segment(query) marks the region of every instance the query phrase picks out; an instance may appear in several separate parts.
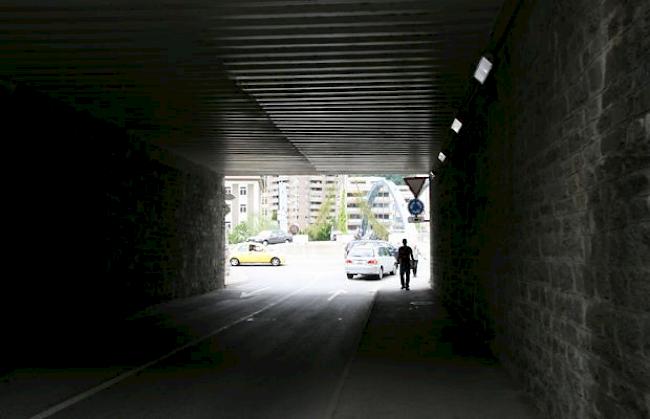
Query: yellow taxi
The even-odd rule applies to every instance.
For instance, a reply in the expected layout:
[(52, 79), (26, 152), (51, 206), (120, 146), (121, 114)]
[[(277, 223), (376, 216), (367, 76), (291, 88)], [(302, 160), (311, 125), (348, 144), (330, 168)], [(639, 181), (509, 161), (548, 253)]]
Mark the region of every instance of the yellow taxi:
[(285, 263), (284, 257), (276, 252), (259, 243), (242, 243), (235, 246), (230, 256), (230, 263), (232, 266), (236, 266), (247, 263), (260, 264), (270, 264), (274, 266), (278, 266)]

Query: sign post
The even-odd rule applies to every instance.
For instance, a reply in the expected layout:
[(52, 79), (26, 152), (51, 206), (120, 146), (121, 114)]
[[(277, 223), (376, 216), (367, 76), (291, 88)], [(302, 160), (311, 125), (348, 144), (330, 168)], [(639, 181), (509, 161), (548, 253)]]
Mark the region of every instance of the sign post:
[(429, 178), (427, 177), (405, 177), (404, 180), (413, 194), (415, 198), (408, 202), (408, 208), (409, 212), (412, 216), (408, 218), (408, 223), (417, 223), (421, 222), (428, 221), (423, 219), (420, 215), (424, 212), (424, 204), (418, 197), (425, 183)]

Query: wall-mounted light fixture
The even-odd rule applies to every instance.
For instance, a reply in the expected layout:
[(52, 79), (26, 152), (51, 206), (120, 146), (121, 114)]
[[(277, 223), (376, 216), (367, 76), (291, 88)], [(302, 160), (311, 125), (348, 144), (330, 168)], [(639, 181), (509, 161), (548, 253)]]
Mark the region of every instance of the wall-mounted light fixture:
[(436, 177), (433, 171), (430, 171), (429, 175), (431, 178), (435, 178)]
[(442, 152), (440, 152), (438, 156), (438, 158), (440, 162), (444, 162), (446, 159), (446, 155)]
[(456, 119), (454, 119), (452, 124), (451, 127), (451, 129), (458, 134), (462, 126), (462, 122), (460, 120)]
[(491, 70), (493, 65), (491, 61), (490, 61), (485, 57), (481, 57), (476, 69), (474, 76), (482, 85), (488, 76)]

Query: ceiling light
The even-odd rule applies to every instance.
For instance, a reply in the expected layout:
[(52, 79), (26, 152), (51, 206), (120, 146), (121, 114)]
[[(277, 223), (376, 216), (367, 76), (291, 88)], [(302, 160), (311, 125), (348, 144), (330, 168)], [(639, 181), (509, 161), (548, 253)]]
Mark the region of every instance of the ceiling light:
[(492, 68), (492, 64), (486, 57), (481, 57), (475, 72), (474, 77), (482, 84), (483, 84)]
[(455, 118), (451, 126), (451, 129), (457, 133), (459, 133), (460, 130), (462, 126), (462, 122)]
[(438, 156), (438, 159), (441, 161), (439, 162), (444, 162), (446, 159), (446, 155), (442, 152), (440, 152)]

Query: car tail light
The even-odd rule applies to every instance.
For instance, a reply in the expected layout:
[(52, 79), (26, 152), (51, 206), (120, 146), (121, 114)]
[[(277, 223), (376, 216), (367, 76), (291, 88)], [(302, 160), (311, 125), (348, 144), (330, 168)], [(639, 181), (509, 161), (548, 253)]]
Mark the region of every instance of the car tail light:
[(351, 264), (352, 262), (352, 260), (348, 259), (344, 262), (347, 264)]
[(368, 262), (368, 264), (373, 264), (373, 265), (378, 263), (378, 261), (374, 259), (370, 259)]

